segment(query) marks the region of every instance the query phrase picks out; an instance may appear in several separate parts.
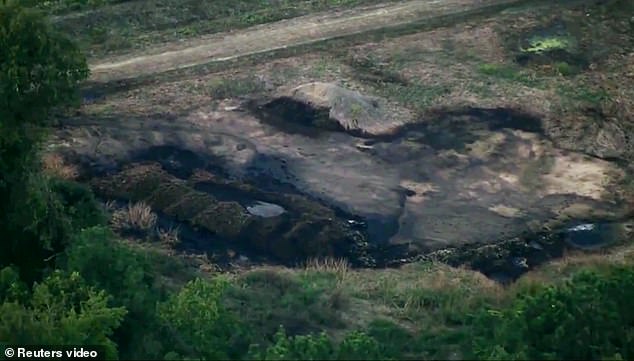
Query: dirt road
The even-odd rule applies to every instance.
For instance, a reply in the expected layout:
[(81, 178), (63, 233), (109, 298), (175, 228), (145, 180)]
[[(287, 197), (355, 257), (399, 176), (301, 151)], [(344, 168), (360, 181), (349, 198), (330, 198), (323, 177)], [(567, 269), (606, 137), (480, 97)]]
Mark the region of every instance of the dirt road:
[(273, 23), (265, 24), (234, 32), (215, 34), (190, 41), (164, 45), (139, 54), (130, 54), (103, 62), (91, 65), (92, 81), (105, 82), (126, 79), (214, 62), (224, 61), (246, 56), (313, 43), (338, 37), (357, 34), (420, 21), (430, 18), (466, 12), (494, 5), (507, 4), (511, 6), (522, 0), (410, 0), (402, 3), (364, 7), (342, 11), (314, 14)]

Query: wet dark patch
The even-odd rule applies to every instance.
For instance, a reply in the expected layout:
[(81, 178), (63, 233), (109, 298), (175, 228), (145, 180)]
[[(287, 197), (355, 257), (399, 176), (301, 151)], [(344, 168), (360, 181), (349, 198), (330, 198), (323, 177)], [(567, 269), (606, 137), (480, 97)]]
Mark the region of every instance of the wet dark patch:
[(310, 136), (314, 136), (318, 134), (317, 130), (334, 131), (342, 131), (345, 129), (336, 121), (331, 119), (329, 114), (330, 110), (326, 108), (315, 107), (288, 97), (281, 97), (262, 105), (255, 107), (251, 106), (252, 112), (261, 120), (285, 132), (293, 134), (301, 134)]
[(394, 236), (399, 230), (400, 225), (397, 217), (374, 216), (370, 215), (363, 218), (367, 224), (367, 229), (368, 239), (371, 243), (380, 244), (384, 244), (388, 242), (390, 238)]
[(616, 241), (614, 233), (614, 223), (580, 223), (578, 224), (572, 225), (562, 232), (565, 241), (572, 247), (586, 250), (590, 250), (602, 248), (608, 246)]
[(84, 89), (81, 91), (81, 95), (82, 103), (85, 104), (91, 104), (99, 101), (103, 99), (105, 96), (102, 92), (95, 90), (88, 89)]
[(467, 145), (473, 143), (492, 131), (499, 131), (504, 129), (519, 130), (533, 133), (544, 134), (544, 130), (540, 119), (532, 115), (512, 109), (502, 108), (466, 108), (455, 110), (439, 110), (434, 112), (430, 118), (421, 123), (406, 125), (392, 135), (375, 137), (384, 143), (414, 142), (424, 144), (436, 150), (446, 150), (453, 149), (459, 151), (464, 151)]
[(131, 155), (130, 162), (157, 162), (169, 173), (179, 178), (188, 178), (192, 175), (194, 170), (198, 169), (211, 170), (215, 173), (226, 174), (222, 169), (223, 161), (219, 158), (211, 158), (206, 155), (206, 159), (192, 151), (174, 146), (164, 145), (166, 146), (155, 146), (137, 152)]
[(506, 241), (486, 246), (466, 246), (461, 249), (452, 249), (442, 260), (453, 266), (467, 266), (498, 282), (505, 284), (510, 284), (527, 272), (551, 260), (561, 258), (569, 250), (594, 250), (609, 246), (620, 240), (615, 230), (620, 223), (607, 221), (591, 223), (575, 222), (553, 231), (528, 234)]

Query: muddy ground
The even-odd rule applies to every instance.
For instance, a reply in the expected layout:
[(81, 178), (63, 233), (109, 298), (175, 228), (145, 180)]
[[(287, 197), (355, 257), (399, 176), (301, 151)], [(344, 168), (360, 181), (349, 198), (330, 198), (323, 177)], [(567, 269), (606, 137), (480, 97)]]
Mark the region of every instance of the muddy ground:
[[(293, 215), (273, 215), (282, 225), (268, 233), (271, 245), (285, 249), (272, 259), (292, 263), (304, 257), (329, 255), (365, 259), (357, 264), (390, 264), (417, 254), (519, 239), (526, 245), (545, 231), (570, 228), (573, 224), (627, 220), (632, 210), (629, 162), (631, 156), (629, 102), (619, 103), (611, 114), (605, 99), (632, 99), (626, 84), (634, 61), (629, 30), (611, 26), (597, 11), (583, 7), (550, 9), (529, 7), (441, 28), (375, 42), (279, 60), (132, 89), (102, 96), (87, 92), (84, 105), (76, 116), (65, 118), (51, 146), (82, 167), (82, 179), (97, 184), (110, 181), (108, 189), (96, 187), (102, 196), (135, 201), (153, 199), (152, 190), (120, 194), (115, 181), (122, 182), (121, 171), (158, 161), (157, 173), (166, 172), (183, 193), (209, 195), (207, 202), (229, 207), (244, 227), (225, 234), (223, 222), (199, 222), (205, 206), (178, 220), (193, 226), (202, 224), (205, 232), (249, 247), (248, 235), (266, 228), (270, 218), (248, 212), (258, 201), (280, 206)], [(361, 134), (344, 127), (324, 128), (315, 119), (325, 113), (314, 104), (283, 102), (296, 87), (318, 81), (379, 99), (385, 108), (407, 117), (386, 118), (385, 134)], [(565, 56), (518, 58), (517, 44), (536, 32), (550, 31), (558, 21), (567, 25), (582, 17), (596, 16), (595, 31), (616, 40), (598, 44), (580, 60), (570, 48)], [(201, 170), (214, 175), (216, 181), (197, 189), (190, 177)], [(597, 34), (567, 26), (581, 45), (597, 40)], [(292, 210), (291, 195), (313, 206)], [(562, 75), (562, 60), (575, 68), (572, 74)], [(314, 252), (288, 251), (295, 248), (312, 248)], [(316, 242), (298, 247), (308, 236)], [(347, 247), (329, 247), (327, 239)], [(157, 211), (165, 212), (167, 207), (156, 202)], [(227, 192), (227, 182), (240, 193)], [(623, 242), (625, 231), (613, 237)], [(623, 82), (610, 89), (616, 78)], [(251, 198), (249, 205), (238, 198)], [(270, 245), (261, 250), (271, 254)], [(603, 92), (598, 102), (593, 96)]]

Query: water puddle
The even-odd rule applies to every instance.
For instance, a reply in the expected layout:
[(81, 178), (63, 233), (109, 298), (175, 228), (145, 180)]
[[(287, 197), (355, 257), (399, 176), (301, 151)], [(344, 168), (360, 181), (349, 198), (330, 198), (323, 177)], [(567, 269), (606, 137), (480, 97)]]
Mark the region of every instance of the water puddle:
[(586, 250), (596, 250), (610, 245), (617, 240), (615, 234), (616, 231), (614, 223), (583, 223), (567, 228), (563, 233), (563, 237), (567, 244), (575, 248)]
[[(628, 225), (620, 222), (582, 222), (576, 221), (552, 232), (530, 235), (504, 245), (500, 248), (489, 248), (495, 252), (489, 252), (485, 246), (478, 251), (466, 251), (467, 256), (463, 258), (470, 267), (481, 272), (491, 279), (502, 284), (510, 284), (527, 272), (548, 261), (563, 257), (566, 251), (595, 251), (622, 242), (627, 239), (626, 235), (629, 231)], [(450, 264), (458, 265), (462, 262), (450, 262)]]
[(280, 215), (286, 212), (284, 208), (278, 205), (266, 202), (260, 201), (256, 201), (252, 206), (246, 206), (247, 211), (251, 214), (257, 216), (265, 218), (275, 217)]

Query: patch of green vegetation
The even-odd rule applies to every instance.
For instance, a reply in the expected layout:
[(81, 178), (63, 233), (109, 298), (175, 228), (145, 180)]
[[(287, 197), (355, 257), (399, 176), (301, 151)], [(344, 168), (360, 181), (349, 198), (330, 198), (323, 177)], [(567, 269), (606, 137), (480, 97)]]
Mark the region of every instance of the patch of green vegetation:
[(31, 285), (23, 284), (14, 268), (0, 268), (0, 338), (3, 344), (31, 344), (38, 340), (49, 345), (79, 344), (86, 345), (98, 345), (104, 348), (106, 359), (115, 359), (117, 355), (117, 346), (110, 338), (114, 330), (118, 328), (127, 310), (121, 307), (110, 307), (108, 294), (86, 283), (77, 272), (68, 273), (60, 270), (54, 271), (40, 282)]
[(22, 6), (35, 7), (51, 14), (62, 14), (75, 11), (78, 11), (95, 8), (106, 5), (124, 2), (129, 0), (20, 0)]
[(573, 65), (571, 65), (567, 62), (558, 62), (554, 64), (554, 69), (556, 73), (557, 74), (565, 77), (577, 74), (580, 70), (579, 68)]
[(227, 307), (241, 314), (241, 318), (252, 327), (255, 339), (270, 339), (281, 325), (292, 334), (302, 334), (343, 327), (341, 313), (348, 305), (347, 298), (337, 286), (336, 274), (320, 272), (301, 273), (274, 269), (262, 269), (248, 272), (236, 279), (228, 290)]
[(598, 89), (590, 87), (584, 84), (571, 84), (569, 85), (560, 85), (557, 89), (558, 94), (568, 102), (580, 103), (586, 106), (599, 108), (603, 102), (609, 99), (609, 93), (603, 89)]
[(254, 77), (238, 77), (234, 78), (224, 78), (213, 81), (208, 86), (206, 93), (216, 99), (230, 98), (258, 93), (264, 90), (265, 86), (263, 81)]
[(541, 83), (534, 73), (529, 70), (516, 68), (518, 67), (502, 64), (496, 64), (486, 63), (478, 66), (478, 71), (482, 74), (490, 77), (494, 77), (502, 80), (520, 83), (526, 86), (533, 87), (538, 87)]
[(474, 342), (474, 353), (480, 359), (614, 359), (619, 360), (630, 359), (634, 354), (634, 329), (631, 324), (634, 320), (634, 313), (629, 303), (634, 294), (634, 268), (617, 266), (604, 271), (584, 271), (576, 273), (570, 280), (562, 284), (549, 286), (535, 285), (520, 292), (509, 307), (501, 309), (483, 311), (476, 321), (478, 325)]
[(524, 52), (540, 54), (543, 53), (558, 50), (565, 50), (570, 48), (572, 44), (571, 40), (566, 37), (552, 35), (554, 36), (536, 37), (531, 38), (528, 42), (529, 44), (527, 48), (521, 48), (520, 50)]
[(349, 332), (340, 343), (334, 344), (327, 334), (323, 333), (316, 335), (300, 335), (287, 337), (285, 329), (281, 328), (275, 336), (273, 344), (262, 351), (258, 351), (256, 347), (252, 347), (249, 355), (246, 359), (255, 360), (380, 360), (385, 359), (385, 355), (381, 351), (379, 343), (375, 339), (363, 332), (355, 331)]
[(450, 93), (453, 85), (447, 84), (437, 84), (429, 85), (416, 82), (412, 82), (406, 85), (391, 83), (384, 84), (376, 89), (376, 92), (380, 95), (402, 104), (411, 109), (419, 111), (425, 111), (440, 98)]

